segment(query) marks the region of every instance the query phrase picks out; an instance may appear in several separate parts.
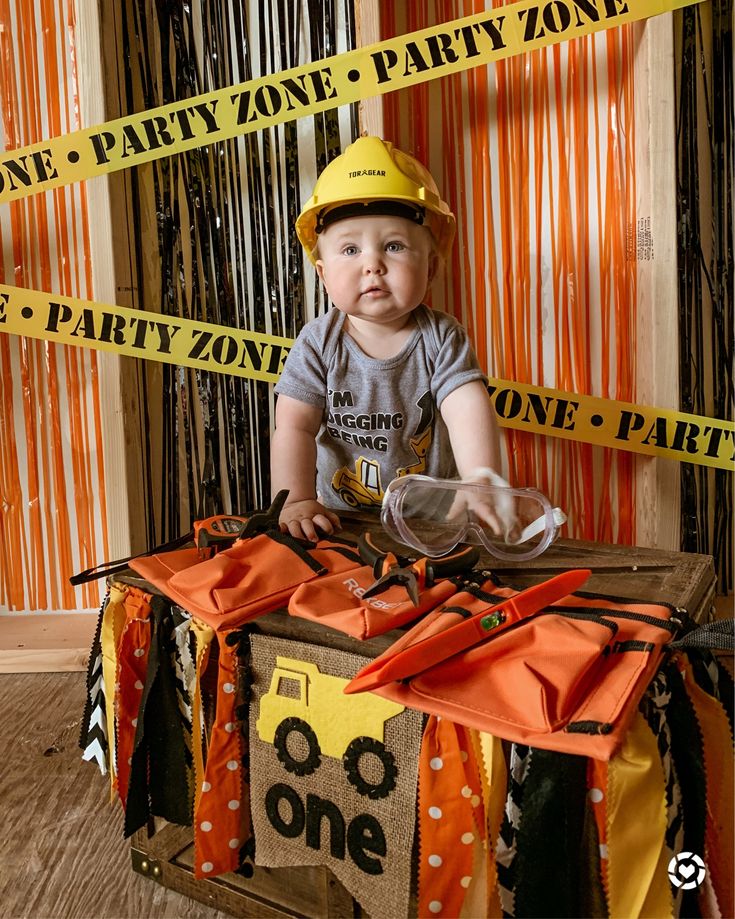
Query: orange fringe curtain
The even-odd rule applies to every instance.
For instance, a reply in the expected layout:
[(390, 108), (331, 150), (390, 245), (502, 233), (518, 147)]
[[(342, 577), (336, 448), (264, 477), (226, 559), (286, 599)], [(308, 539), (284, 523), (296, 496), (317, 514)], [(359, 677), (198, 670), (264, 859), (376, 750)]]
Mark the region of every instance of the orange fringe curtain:
[[(0, 610), (67, 610), (99, 606), (100, 582), (75, 590), (68, 583), (69, 575), (108, 557), (101, 423), (102, 410), (97, 380), (97, 355), (89, 349), (59, 347), (39, 341), (0, 334)], [(42, 0), (32, 5), (23, 0), (0, 0), (0, 98), (2, 102), (1, 143), (9, 150), (79, 128), (75, 49), (75, 10), (73, 0)], [(93, 298), (89, 252), (89, 225), (84, 183), (23, 199), (0, 208), (0, 282), (83, 298)]]
[[(484, 368), (494, 377), (635, 402), (635, 359), (636, 263), (629, 230), (635, 226), (633, 32), (625, 26), (383, 96), (384, 136), (427, 163), (458, 218), (458, 238), (442, 284), (434, 284), (433, 300), (466, 324)], [(632, 456), (624, 452), (504, 429), (508, 477), (517, 485), (535, 485), (566, 510), (570, 519), (565, 535), (607, 542), (635, 542), (635, 495)], [(414, 0), (404, 5), (380, 0), (381, 39), (484, 11), (486, 4), (469, 0)]]

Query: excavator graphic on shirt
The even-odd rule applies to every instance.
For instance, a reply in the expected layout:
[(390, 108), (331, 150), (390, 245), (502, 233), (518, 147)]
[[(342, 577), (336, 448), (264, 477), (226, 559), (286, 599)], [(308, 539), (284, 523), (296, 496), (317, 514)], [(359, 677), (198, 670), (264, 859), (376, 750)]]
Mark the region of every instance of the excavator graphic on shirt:
[[(351, 508), (378, 506), (382, 504), (384, 493), (379, 462), (364, 456), (359, 456), (353, 470), (345, 466), (337, 470), (332, 479), (332, 487), (343, 502)], [(431, 393), (427, 390), (416, 403), (421, 413), (417, 428), (408, 442), (416, 458), (415, 462), (396, 470), (396, 477), (425, 472), (426, 466), (426, 456), (432, 442), (435, 416), (434, 403)]]

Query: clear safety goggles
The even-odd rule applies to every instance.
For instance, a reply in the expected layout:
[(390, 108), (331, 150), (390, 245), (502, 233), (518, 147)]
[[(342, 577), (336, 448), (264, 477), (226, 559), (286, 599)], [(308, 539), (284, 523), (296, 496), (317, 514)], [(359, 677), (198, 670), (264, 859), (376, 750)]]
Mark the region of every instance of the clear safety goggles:
[(484, 546), (493, 556), (503, 560), (520, 561), (531, 559), (543, 553), (553, 542), (567, 517), (560, 508), (552, 506), (542, 493), (532, 488), (513, 488), (495, 473), (491, 473), (493, 484), (437, 479), (422, 475), (407, 475), (391, 481), (384, 496), (381, 514), (382, 525), (393, 538), (430, 557), (438, 557), (449, 552), (462, 542)]

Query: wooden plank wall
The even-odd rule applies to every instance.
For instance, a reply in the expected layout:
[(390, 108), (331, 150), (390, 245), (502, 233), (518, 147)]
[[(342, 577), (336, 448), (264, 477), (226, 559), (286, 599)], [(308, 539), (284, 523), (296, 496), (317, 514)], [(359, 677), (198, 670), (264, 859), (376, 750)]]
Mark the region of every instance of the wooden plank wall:
[[(119, 558), (130, 553), (129, 498), (127, 476), (129, 461), (126, 451), (126, 421), (130, 409), (125, 404), (125, 366), (128, 360), (106, 352), (100, 352), (98, 358), (100, 391), (103, 408), (103, 450), (108, 487), (108, 527), (111, 558)], [(124, 305), (131, 305), (118, 297), (116, 261), (122, 249), (118, 235), (125, 224), (112, 218), (111, 183), (106, 175), (87, 180), (89, 212), (93, 217), (94, 230), (90, 235), (90, 249), (95, 300), (101, 302)], [(102, 65), (102, 46), (103, 34), (97, 6), (93, 3), (80, 3), (77, 12), (77, 55), (80, 114), (83, 128), (95, 125), (109, 119), (104, 87), (105, 83)]]
[[(635, 25), (637, 42), (635, 63), (637, 222), (636, 253), (638, 261), (637, 348), (637, 399), (639, 403), (664, 408), (679, 409), (676, 205), (675, 100), (673, 14), (668, 13)], [(636, 456), (636, 523), (638, 544), (674, 551), (680, 547), (679, 464), (671, 460)]]

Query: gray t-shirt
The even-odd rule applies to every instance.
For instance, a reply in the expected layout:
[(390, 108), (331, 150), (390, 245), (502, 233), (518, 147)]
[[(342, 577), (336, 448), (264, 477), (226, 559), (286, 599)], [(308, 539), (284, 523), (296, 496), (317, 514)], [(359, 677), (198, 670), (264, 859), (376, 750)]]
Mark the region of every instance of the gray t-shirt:
[(417, 326), (400, 352), (389, 359), (375, 359), (366, 355), (344, 329), (345, 315), (335, 308), (305, 325), (289, 354), (275, 392), (323, 409), (323, 419), (317, 438), (317, 492), (326, 507), (379, 506), (388, 483), (400, 474), (421, 473), (447, 479), (458, 475), (445, 425), (438, 410), (446, 396), (461, 385), (476, 380), (486, 381), (464, 329), (452, 316), (421, 305), (413, 313)]

